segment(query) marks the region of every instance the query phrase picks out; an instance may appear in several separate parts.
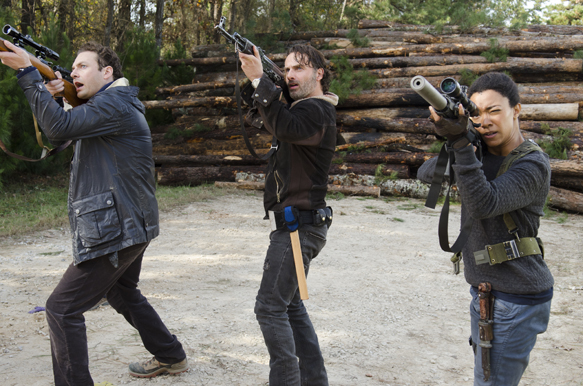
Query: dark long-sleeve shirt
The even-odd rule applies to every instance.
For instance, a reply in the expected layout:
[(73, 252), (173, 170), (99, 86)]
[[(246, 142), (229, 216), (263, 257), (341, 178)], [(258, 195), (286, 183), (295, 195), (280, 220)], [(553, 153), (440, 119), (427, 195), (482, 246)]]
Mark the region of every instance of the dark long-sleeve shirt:
[[(546, 154), (537, 150), (516, 160), (506, 172), (498, 177), (495, 176), (504, 157), (498, 157), (486, 152), (482, 164), (476, 157), (471, 145), (455, 151), (456, 160), (453, 166), (462, 202), (461, 224), (470, 216), (475, 218), (468, 242), (463, 248), (464, 273), (467, 283), (476, 287), (482, 282), (490, 282), (495, 290), (511, 294), (538, 294), (551, 288), (554, 283), (552, 275), (541, 255), (535, 255), (523, 257), (492, 266), (488, 264), (475, 265), (474, 252), (484, 249), (486, 245), (492, 245), (514, 239), (503, 220), (503, 213), (510, 213), (518, 228), (519, 237), (536, 237), (550, 184), (550, 163)], [(418, 171), (418, 179), (430, 183), (437, 159), (433, 158), (424, 163)]]

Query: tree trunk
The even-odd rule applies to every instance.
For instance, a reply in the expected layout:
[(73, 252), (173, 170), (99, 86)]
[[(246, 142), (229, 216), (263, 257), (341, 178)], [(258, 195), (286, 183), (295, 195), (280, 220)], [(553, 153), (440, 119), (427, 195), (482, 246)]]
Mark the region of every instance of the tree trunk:
[(552, 175), (559, 175), (569, 177), (574, 177), (583, 178), (583, 162), (579, 160), (562, 160), (550, 159)]
[(107, 18), (104, 36), (103, 44), (106, 46), (110, 47), (111, 43), (111, 35), (113, 26), (114, 4), (114, 0), (107, 0)]
[(139, 20), (138, 24), (141, 29), (144, 29), (145, 25), (145, 18), (146, 8), (146, 4), (145, 0), (138, 0), (139, 6)]
[(147, 109), (167, 109), (181, 107), (236, 107), (236, 97), (207, 97), (205, 98), (181, 99), (174, 100), (154, 101), (144, 101), (142, 102)]
[(161, 185), (198, 185), (209, 182), (220, 181), (235, 181), (235, 177), (236, 173), (242, 171), (254, 173), (260, 173), (264, 171), (265, 167), (261, 166), (222, 166), (220, 167), (195, 167), (173, 168), (161, 168), (157, 170), (157, 182)]
[[(241, 138), (226, 140), (207, 139), (202, 141), (199, 139), (185, 140), (183, 139), (174, 141), (168, 140), (157, 141), (154, 135), (153, 142), (153, 154), (160, 155), (200, 155), (223, 154), (234, 154), (229, 152), (236, 151), (236, 154), (248, 154), (247, 148), (243, 139)], [(257, 150), (270, 148), (272, 135), (257, 135), (249, 138), (251, 143)]]
[(574, 212), (583, 213), (583, 194), (576, 192), (551, 186), (549, 194), (549, 205), (556, 208), (570, 211)]
[(369, 175), (373, 176), (379, 174), (383, 176), (396, 176), (396, 178), (410, 178), (410, 171), (408, 165), (396, 164), (387, 164), (382, 166), (378, 165), (370, 164), (345, 163), (340, 165), (336, 164), (332, 164), (330, 168), (329, 174), (334, 175), (342, 175), (351, 173), (359, 175)]
[(463, 70), (468, 70), (475, 74), (483, 74), (487, 72), (495, 71), (499, 72), (508, 71), (512, 73), (531, 74), (564, 72), (571, 73), (580, 73), (583, 68), (583, 59), (543, 59), (521, 58), (508, 58), (508, 62), (466, 64), (422, 67), (401, 68), (379, 69), (371, 70), (370, 73), (381, 78), (406, 77), (412, 77), (418, 75), (431, 77), (442, 76), (446, 76), (452, 74), (458, 74)]
[(131, 22), (131, 10), (132, 0), (119, 0), (119, 6), (118, 10), (117, 15), (114, 22), (114, 27), (116, 42), (116, 46), (115, 50), (118, 52), (123, 52), (125, 47), (125, 36), (130, 26)]
[(66, 34), (70, 41), (74, 40), (75, 14), (75, 0), (60, 0), (57, 6), (58, 24), (59, 31)]
[(439, 66), (459, 64), (466, 64), (487, 63), (487, 59), (481, 56), (471, 55), (433, 55), (431, 56), (413, 56), (399, 57), (377, 58), (349, 59), (349, 63), (351, 63), (355, 69), (363, 68), (374, 69), (382, 68), (385, 69), (389, 68), (412, 67)]
[[(22, 0), (22, 13), (20, 27), (20, 32), (24, 35), (30, 34), (33, 35), (35, 34), (35, 0)], [(30, 26), (30, 31), (28, 30)]]
[[(322, 51), (325, 57), (329, 58), (336, 55), (346, 55), (352, 58), (405, 56), (415, 53), (450, 54), (479, 54), (492, 48), (490, 42), (483, 42), (479, 43), (455, 44), (446, 43), (434, 44), (406, 44), (400, 47), (373, 48), (352, 48)], [(540, 38), (524, 41), (506, 41), (503, 47), (509, 50), (510, 55), (514, 52), (554, 52), (573, 51), (583, 48), (583, 36), (573, 36), (568, 39)]]
[(540, 104), (530, 105), (526, 104), (522, 105), (520, 116), (520, 120), (547, 121), (575, 121), (578, 119), (579, 111), (579, 103), (567, 103), (565, 104)]
[(292, 25), (292, 27), (294, 31), (299, 27), (301, 26), (301, 21), (300, 14), (298, 10), (300, 2), (300, 0), (289, 0), (289, 13)]
[[(380, 187), (376, 186), (351, 186), (333, 185), (329, 184), (327, 187), (329, 193), (340, 193), (347, 196), (365, 196), (380, 197), (381, 193)], [(233, 188), (247, 190), (264, 190), (265, 186), (265, 182), (253, 181), (242, 181), (232, 182), (216, 181), (214, 186), (221, 188)]]
[(583, 175), (573, 176), (565, 176), (555, 175), (551, 174), (551, 185), (556, 187), (570, 190), (578, 192), (583, 193)]
[(178, 94), (191, 92), (205, 90), (222, 88), (233, 87), (235, 86), (235, 81), (214, 82), (197, 83), (186, 85), (169, 87), (159, 88), (155, 90), (156, 94)]
[(168, 167), (170, 166), (174, 167), (178, 166), (182, 167), (187, 166), (203, 166), (208, 165), (219, 166), (225, 166), (229, 165), (233, 166), (248, 165), (262, 165), (267, 164), (267, 160), (262, 160), (250, 155), (238, 156), (201, 155), (154, 155), (153, 157), (156, 165), (160, 165), (164, 167)]
[(156, 5), (155, 28), (155, 37), (156, 45), (160, 50), (162, 47), (162, 32), (164, 21), (164, 0), (156, 0)]

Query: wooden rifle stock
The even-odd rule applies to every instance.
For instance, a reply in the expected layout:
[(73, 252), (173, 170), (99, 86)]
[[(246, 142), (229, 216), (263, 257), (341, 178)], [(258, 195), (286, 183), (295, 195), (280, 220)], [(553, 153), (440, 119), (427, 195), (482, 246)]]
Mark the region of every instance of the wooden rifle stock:
[[(87, 100), (82, 99), (78, 98), (76, 93), (75, 86), (71, 83), (63, 79), (65, 89), (64, 90), (63, 94), (69, 104), (74, 107), (78, 106), (87, 102)], [(49, 80), (53, 80), (57, 78), (54, 72), (51, 67), (44, 63), (33, 55), (29, 53), (31, 62), (34, 67), (36, 67), (43, 77)], [(0, 38), (0, 51), (13, 52), (5, 46), (5, 39)]]

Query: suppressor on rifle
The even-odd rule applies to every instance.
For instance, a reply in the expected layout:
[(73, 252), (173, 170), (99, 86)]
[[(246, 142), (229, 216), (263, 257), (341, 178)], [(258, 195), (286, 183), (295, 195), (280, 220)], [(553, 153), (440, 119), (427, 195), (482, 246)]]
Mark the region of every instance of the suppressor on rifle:
[(410, 84), (412, 89), (416, 92), (435, 108), (438, 112), (446, 108), (448, 104), (447, 99), (442, 95), (421, 75), (417, 75), (411, 80)]

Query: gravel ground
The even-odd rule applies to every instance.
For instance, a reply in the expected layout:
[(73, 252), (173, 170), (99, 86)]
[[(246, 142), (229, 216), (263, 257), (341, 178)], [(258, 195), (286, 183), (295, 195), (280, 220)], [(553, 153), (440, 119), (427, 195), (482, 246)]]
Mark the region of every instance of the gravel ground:
[[(449, 255), (440, 251), (436, 231), (439, 212), (425, 208), (420, 200), (346, 198), (329, 202), (335, 210), (334, 223), (328, 235), (328, 244), (312, 264), (308, 281), (310, 299), (305, 302), (319, 336), (331, 385), (472, 385), (473, 357), (467, 342), (469, 334), (469, 287), (463, 277), (452, 275)], [(126, 371), (128, 362), (149, 358), (136, 332), (107, 305), (86, 313), (90, 366), (95, 382), (109, 381), (115, 385), (235, 385), (266, 386), (268, 377), (268, 355), (253, 312), (254, 300), (261, 277), (263, 261), (268, 244), (269, 224), (264, 220), (260, 193), (233, 193), (161, 214), (161, 234), (147, 250), (142, 272), (141, 289), (185, 347), (192, 369), (180, 375), (143, 379), (131, 378)], [(72, 259), (68, 231), (56, 229), (0, 241), (0, 379), (3, 385), (52, 385), (50, 348), (44, 312), (28, 314), (35, 306), (42, 306)], [(583, 385), (583, 312), (580, 306), (583, 289), (582, 248), (583, 216), (567, 215), (542, 220), (541, 236), (545, 242), (548, 262), (556, 281), (549, 331), (539, 337), (521, 385)], [(454, 206), (450, 229), (458, 228), (459, 206)]]

